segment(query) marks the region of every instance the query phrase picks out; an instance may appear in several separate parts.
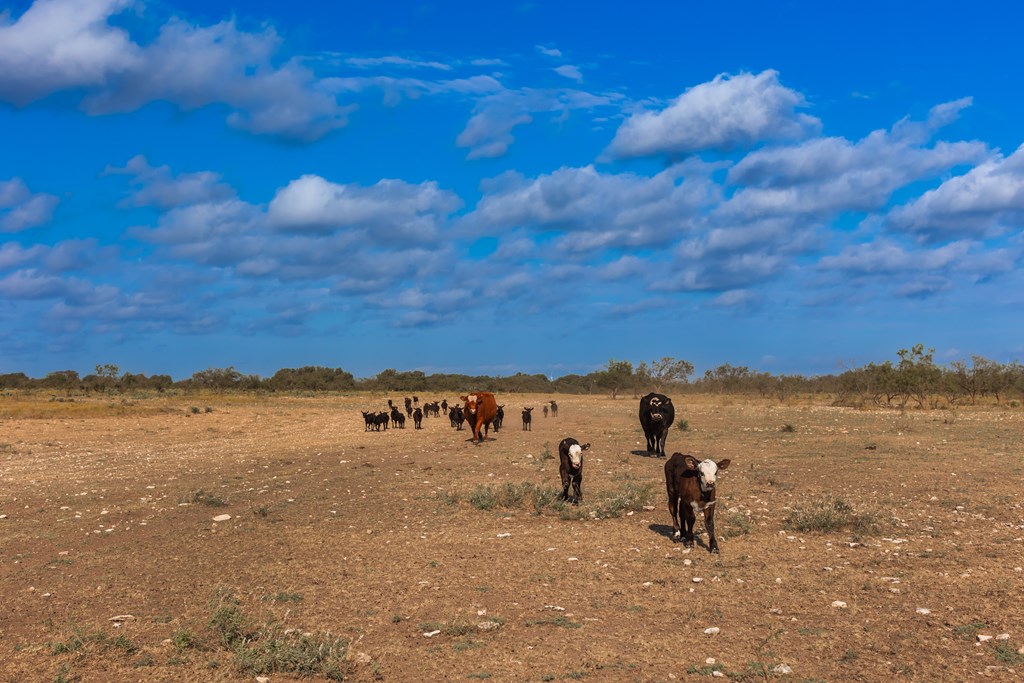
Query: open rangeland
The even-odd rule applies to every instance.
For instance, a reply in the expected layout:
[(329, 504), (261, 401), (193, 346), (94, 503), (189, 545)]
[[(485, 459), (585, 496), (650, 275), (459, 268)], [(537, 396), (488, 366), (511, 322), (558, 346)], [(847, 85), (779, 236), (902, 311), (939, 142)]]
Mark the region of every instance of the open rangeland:
[[(783, 403), (739, 397), (675, 395), (676, 419), (666, 449), (732, 463), (719, 479), (717, 526), (721, 555), (707, 553), (702, 519), (692, 551), (672, 540), (661, 459), (646, 456), (634, 398), (498, 395), (509, 414), (557, 398), (558, 418), (535, 416), (531, 432), (512, 422), (478, 447), (444, 418), (424, 418), (424, 429), (366, 431), (360, 410), (384, 410), (388, 396), (310, 397), (181, 396), (164, 398), (76, 397), (71, 401), (20, 395), (0, 396), (0, 681), (252, 681), (256, 678), (371, 681), (667, 681), (671, 680), (914, 681), (1016, 680), (1024, 671), (1024, 409), (998, 405), (927, 411), (839, 408), (805, 398)], [(567, 435), (588, 443), (580, 507), (561, 504), (557, 444)]]

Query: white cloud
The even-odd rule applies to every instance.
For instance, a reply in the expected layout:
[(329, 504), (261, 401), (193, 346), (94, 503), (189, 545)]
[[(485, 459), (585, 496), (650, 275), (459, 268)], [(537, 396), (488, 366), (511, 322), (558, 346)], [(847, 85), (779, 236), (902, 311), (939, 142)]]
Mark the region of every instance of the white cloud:
[(504, 89), (479, 99), (474, 107), (474, 112), (456, 141), (457, 146), (470, 148), (468, 159), (491, 158), (504, 155), (514, 139), (511, 132), (517, 126), (532, 122), (534, 114), (555, 113), (564, 116), (575, 110), (588, 110), (616, 105), (623, 98), (617, 94), (595, 94), (575, 89), (542, 90), (526, 88), (516, 90)]
[(913, 235), (925, 242), (930, 242), (967, 237), (979, 238), (995, 235), (1009, 230), (1018, 231), (1024, 229), (1024, 145), (1008, 157), (997, 156), (982, 163), (963, 174), (950, 179), (905, 205), (892, 210), (885, 219), (891, 229)]
[(564, 247), (580, 251), (626, 245), (638, 246), (669, 243), (688, 233), (696, 216), (719, 198), (717, 187), (707, 177), (708, 169), (695, 163), (673, 166), (652, 177), (629, 174), (602, 174), (593, 167), (565, 168), (530, 180), (511, 173), (484, 184), (484, 195), (466, 221), (477, 230), (496, 232), (510, 228), (521, 227), (543, 231), (573, 233), (572, 238), (566, 238)]
[(0, 181), (0, 233), (8, 233), (19, 232), (43, 225), (49, 222), (59, 201), (57, 197), (43, 193), (33, 194), (19, 177), (6, 181)]
[(822, 123), (816, 118), (796, 112), (797, 108), (806, 106), (803, 95), (779, 84), (777, 71), (767, 70), (757, 74), (741, 73), (735, 76), (719, 75), (709, 82), (692, 87), (674, 100), (663, 111), (634, 113), (622, 124), (607, 151), (613, 157), (671, 156), (684, 155), (705, 150), (728, 150), (750, 147), (768, 141), (801, 139), (819, 132)]
[(345, 59), (345, 63), (360, 68), (371, 68), (381, 66), (395, 66), (415, 69), (422, 68), (426, 68), (447, 71), (452, 70), (452, 66), (441, 62), (431, 61), (415, 60), (399, 56), (391, 55), (390, 56), (374, 57), (352, 57)]
[(108, 166), (103, 173), (111, 175), (132, 175), (132, 183), (140, 187), (130, 199), (128, 204), (136, 207), (149, 206), (163, 209), (229, 199), (234, 196), (234, 189), (222, 182), (220, 174), (210, 172), (185, 173), (173, 178), (169, 166), (152, 167), (143, 155), (137, 155), (128, 161), (124, 168)]
[(220, 103), (232, 109), (227, 122), (247, 131), (305, 141), (314, 140), (346, 124), (350, 107), (340, 105), (328, 86), (295, 60), (276, 67), (272, 61), (281, 44), (272, 28), (253, 33), (239, 31), (232, 20), (201, 28), (175, 18), (162, 25), (155, 40), (146, 46), (134, 42), (125, 30), (111, 25), (110, 20), (132, 4), (121, 0), (38, 0), (16, 20), (0, 24), (0, 98), (21, 106), (60, 91), (82, 91), (85, 111), (95, 115), (133, 111), (153, 101), (168, 100), (186, 111)]
[(579, 67), (572, 65), (563, 65), (553, 69), (558, 74), (564, 77), (582, 83), (583, 77)]
[(541, 45), (537, 45), (536, 48), (538, 52), (546, 56), (553, 57), (561, 57), (562, 53), (559, 49), (555, 48), (548, 47)]
[(380, 239), (424, 241), (435, 239), (440, 221), (461, 207), (461, 200), (450, 191), (442, 190), (436, 182), (425, 182), (415, 186), (400, 180), (384, 179), (369, 187), (333, 183), (315, 175), (306, 175), (291, 182), (276, 195), (269, 205), (268, 216), (271, 226), (280, 230), (326, 232), (346, 228), (360, 228), (374, 231)]

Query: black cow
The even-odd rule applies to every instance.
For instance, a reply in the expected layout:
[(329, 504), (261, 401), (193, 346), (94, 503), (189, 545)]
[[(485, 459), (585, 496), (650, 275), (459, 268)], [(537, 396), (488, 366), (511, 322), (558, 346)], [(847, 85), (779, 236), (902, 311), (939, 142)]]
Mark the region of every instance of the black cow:
[(639, 419), (647, 440), (647, 451), (661, 457), (665, 457), (665, 444), (669, 428), (673, 425), (675, 414), (671, 399), (661, 394), (651, 393), (641, 398), (639, 409)]
[(465, 420), (461, 406), (457, 405), (453, 405), (450, 409), (448, 414), (452, 427), (460, 431), (463, 429), (463, 425)]
[[(569, 501), (574, 505), (578, 505), (582, 498), (581, 492), (583, 469), (583, 459), (582, 452), (590, 448), (590, 443), (580, 445), (576, 439), (569, 437), (561, 441), (558, 448), (560, 461), (560, 475), (563, 491), (560, 499)], [(571, 485), (574, 494), (569, 497), (569, 489)]]
[(375, 427), (375, 419), (376, 415), (374, 413), (365, 411), (361, 411), (364, 418), (365, 424), (364, 431), (368, 431)]
[(532, 431), (532, 407), (524, 407), (522, 412), (523, 430), (526, 431)]
[(447, 415), (449, 410), (449, 406), (447, 400), (445, 399), (441, 401), (441, 406), (442, 412), (446, 415)]
[(492, 423), (495, 433), (499, 432), (503, 422), (504, 414), (503, 405), (499, 405)]
[(551, 413), (552, 417), (557, 417), (558, 413), (558, 406), (555, 400), (551, 400), (550, 405)]
[(374, 421), (375, 425), (375, 430), (379, 432), (382, 428), (386, 431), (388, 427), (390, 416), (387, 412), (381, 411), (375, 415)]
[(413, 413), (414, 429), (422, 429), (423, 412), (418, 406)]

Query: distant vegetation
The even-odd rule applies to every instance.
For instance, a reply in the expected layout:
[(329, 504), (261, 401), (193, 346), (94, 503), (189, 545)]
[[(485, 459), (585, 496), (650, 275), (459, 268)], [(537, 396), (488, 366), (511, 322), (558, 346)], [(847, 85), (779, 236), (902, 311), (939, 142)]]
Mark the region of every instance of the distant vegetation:
[(934, 350), (920, 344), (897, 352), (898, 360), (848, 369), (840, 373), (807, 377), (800, 375), (775, 375), (725, 363), (693, 380), (694, 366), (686, 361), (668, 357), (636, 366), (625, 360), (609, 360), (606, 367), (585, 375), (569, 374), (553, 380), (542, 374), (516, 374), (507, 376), (465, 375), (386, 369), (371, 378), (358, 378), (343, 369), (316, 366), (280, 369), (271, 377), (241, 374), (234, 367), (205, 369), (177, 382), (169, 376), (122, 373), (116, 364), (96, 365), (95, 372), (82, 377), (74, 370), (54, 371), (41, 378), (31, 378), (23, 373), (0, 374), (0, 390), (43, 390), (70, 395), (74, 393), (126, 394), (140, 391), (173, 392), (279, 392), (298, 393), (321, 392), (373, 392), (387, 394), (452, 394), (475, 389), (503, 393), (599, 394), (634, 397), (646, 392), (747, 394), (784, 400), (798, 394), (826, 395), (834, 404), (854, 406), (875, 405), (908, 408), (940, 408), (976, 403), (980, 399), (1016, 405), (1024, 396), (1024, 367), (1018, 362), (1003, 364), (977, 356), (943, 366), (933, 362)]

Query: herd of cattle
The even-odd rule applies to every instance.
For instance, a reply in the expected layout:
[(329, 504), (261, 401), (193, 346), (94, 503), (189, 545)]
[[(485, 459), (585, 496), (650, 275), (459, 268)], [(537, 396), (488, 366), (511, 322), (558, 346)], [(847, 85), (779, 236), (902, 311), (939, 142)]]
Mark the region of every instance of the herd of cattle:
[[(729, 458), (716, 462), (709, 459), (700, 461), (691, 455), (675, 453), (666, 461), (664, 469), (669, 511), (673, 524), (673, 539), (682, 539), (686, 547), (693, 547), (697, 512), (703, 512), (708, 538), (708, 551), (719, 553), (714, 527), (717, 474), (731, 464)], [(405, 414), (389, 399), (389, 411), (372, 412), (362, 411), (366, 430), (381, 431), (389, 427), (403, 429), (407, 416), (412, 418), (416, 429), (421, 429), (423, 417), (447, 415), (454, 429), (461, 430), (466, 423), (472, 431), (474, 445), (487, 439), (491, 426), (496, 433), (501, 429), (504, 418), (504, 405), (499, 405), (491, 392), (478, 392), (460, 397), (462, 404), (449, 405), (447, 400), (420, 405), (418, 397), (405, 398)], [(650, 393), (640, 399), (638, 418), (646, 437), (648, 453), (660, 458), (666, 457), (665, 445), (669, 429), (675, 421), (675, 411), (670, 397), (657, 393)], [(582, 444), (570, 437), (562, 440), (558, 446), (562, 489), (561, 499), (577, 506), (582, 499), (583, 451), (590, 449), (590, 443)], [(524, 407), (522, 411), (523, 430), (532, 430), (532, 407)], [(543, 415), (557, 417), (558, 407), (554, 400), (543, 405)]]

